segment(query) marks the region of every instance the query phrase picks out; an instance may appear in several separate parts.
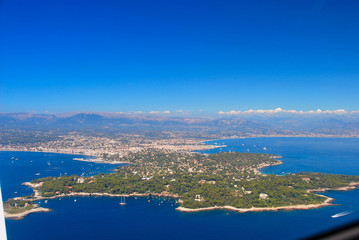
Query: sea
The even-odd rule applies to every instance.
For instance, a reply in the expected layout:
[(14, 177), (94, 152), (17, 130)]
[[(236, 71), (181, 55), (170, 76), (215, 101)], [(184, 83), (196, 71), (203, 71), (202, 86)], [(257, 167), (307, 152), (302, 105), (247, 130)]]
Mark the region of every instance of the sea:
[[(355, 221), (359, 219), (359, 189), (349, 191), (329, 191), (324, 194), (335, 199), (334, 206), (325, 207), (317, 209), (284, 211), (239, 213), (221, 210), (192, 213), (179, 212), (174, 209), (179, 206), (174, 199), (153, 197), (132, 197), (126, 198), (127, 205), (119, 205), (121, 199), (113, 197), (67, 197), (45, 201), (38, 201), (40, 206), (52, 209), (52, 212), (36, 213), (30, 214), (22, 220), (6, 220), (6, 227), (9, 240), (42, 240), (117, 239), (300, 239)], [(267, 138), (247, 138), (209, 141), (205, 143), (221, 146), (227, 146), (199, 152), (206, 153), (231, 152), (270, 153), (280, 155), (284, 164), (260, 169), (263, 173), (280, 175), (305, 171), (315, 172), (359, 175), (359, 138)], [(77, 174), (87, 176), (112, 172), (121, 165), (85, 162), (72, 160), (79, 157), (90, 158), (85, 156), (49, 153), (19, 152), (0, 152), (0, 180), (4, 200), (14, 197), (27, 195), (31, 193), (31, 189), (20, 184), (41, 177)], [(345, 212), (349, 214), (336, 218), (331, 217), (340, 212)]]

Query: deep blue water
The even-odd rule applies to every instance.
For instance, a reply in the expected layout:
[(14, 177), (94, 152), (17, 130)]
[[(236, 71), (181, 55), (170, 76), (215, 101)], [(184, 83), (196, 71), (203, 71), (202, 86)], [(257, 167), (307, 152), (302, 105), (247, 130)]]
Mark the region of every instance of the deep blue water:
[(227, 148), (217, 148), (204, 152), (213, 153), (223, 151), (249, 152), (256, 153), (269, 153), (281, 155), (283, 163), (282, 165), (275, 166), (262, 169), (262, 172), (279, 174), (305, 171), (342, 174), (359, 175), (359, 138), (286, 138), (255, 138), (233, 139), (205, 142), (209, 144), (227, 145)]
[[(127, 206), (118, 206), (119, 199), (107, 197), (78, 197), (49, 200), (46, 204), (41, 200), (40, 205), (51, 208), (53, 212), (31, 214), (21, 221), (6, 220), (8, 235), (9, 240), (30, 239), (164, 239), (220, 239), (296, 239), (346, 223), (359, 219), (359, 190), (345, 192), (339, 191), (326, 192), (326, 195), (335, 198), (338, 205), (318, 209), (289, 211), (246, 213), (242, 214), (224, 211), (217, 211), (194, 213), (184, 213), (175, 211), (176, 204), (173, 199), (145, 198), (127, 198)], [(284, 164), (263, 169), (263, 172), (280, 174), (284, 173), (302, 171), (313, 171), (359, 175), (359, 139), (298, 138), (250, 138), (214, 141), (210, 143), (227, 144), (227, 148), (211, 150), (206, 152), (231, 151), (266, 152), (282, 155)], [(94, 174), (98, 172), (109, 172), (117, 166), (73, 161), (74, 156), (58, 154), (14, 152), (0, 152), (0, 180), (2, 185), (4, 198), (12, 197), (30, 193), (21, 183), (38, 177), (34, 173), (40, 173), (39, 177), (64, 174)], [(352, 211), (349, 215), (335, 219), (331, 218), (332, 215), (344, 211)], [(14, 156), (20, 159), (15, 161), (10, 158)]]
[(24, 152), (0, 152), (0, 183), (2, 187), (3, 194), (3, 198), (6, 199), (14, 197), (23, 196), (32, 193), (32, 190), (25, 186), (22, 186), (21, 183), (38, 178), (50, 176), (70, 175), (75, 174), (87, 176), (91, 175), (95, 175), (101, 172), (106, 173), (112, 172), (118, 165), (95, 163), (73, 160), (73, 158), (78, 158), (82, 157), (86, 159), (91, 158), (87, 156), (62, 154), (50, 153)]

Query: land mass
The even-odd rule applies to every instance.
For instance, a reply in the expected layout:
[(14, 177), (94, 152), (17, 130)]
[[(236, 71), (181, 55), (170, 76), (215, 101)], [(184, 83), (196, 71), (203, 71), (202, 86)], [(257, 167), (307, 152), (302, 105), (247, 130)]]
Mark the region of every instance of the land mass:
[(281, 164), (280, 157), (272, 154), (252, 153), (226, 153), (206, 154), (177, 152), (155, 149), (146, 149), (146, 150), (126, 155), (123, 160), (131, 164), (119, 167), (113, 174), (101, 174), (91, 177), (71, 176), (51, 177), (36, 179), (27, 184), (35, 190), (32, 195), (9, 200), (10, 201), (23, 201), (32, 202), (36, 200), (78, 195), (131, 196), (146, 196), (151, 195), (177, 198), (180, 206), (177, 210), (189, 212), (219, 209), (226, 209), (240, 212), (257, 211), (267, 211), (316, 208), (330, 205), (333, 199), (314, 193), (318, 191), (335, 190), (349, 190), (355, 188), (359, 183), (359, 176), (352, 176), (333, 174), (311, 173), (304, 173), (289, 174), (282, 176), (261, 174), (258, 170), (263, 167)]
[(31, 201), (20, 199), (11, 199), (4, 203), (4, 206), (5, 218), (16, 220), (20, 220), (22, 219), (29, 214), (39, 212), (47, 212), (51, 211), (50, 209), (46, 208), (39, 207), (39, 206)]

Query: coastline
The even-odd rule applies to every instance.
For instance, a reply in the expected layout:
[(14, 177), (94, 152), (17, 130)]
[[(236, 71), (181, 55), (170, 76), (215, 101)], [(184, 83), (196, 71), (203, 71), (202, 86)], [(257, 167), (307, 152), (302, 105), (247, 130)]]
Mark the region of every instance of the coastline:
[[(231, 206), (218, 206), (202, 208), (193, 209), (187, 208), (180, 206), (176, 208), (177, 211), (188, 212), (213, 211), (211, 210), (224, 210), (235, 211), (240, 213), (251, 212), (273, 211), (286, 210), (302, 210), (325, 207), (326, 206), (332, 206), (331, 202), (335, 200), (335, 199), (325, 196), (317, 194), (319, 196), (326, 198), (322, 203), (314, 204), (302, 204), (285, 206), (273, 207), (260, 207), (242, 208), (238, 208)], [(45, 199), (52, 199), (64, 197), (83, 196), (85, 197), (90, 196), (119, 197), (134, 197), (138, 196), (139, 197), (154, 196), (163, 197), (180, 198), (180, 196), (175, 194), (171, 194), (167, 192), (157, 193), (143, 193), (121, 194), (99, 193), (84, 193), (80, 192), (76, 193), (62, 194), (50, 197), (45, 197), (39, 196), (38, 191), (35, 190), (35, 184), (27, 183), (23, 184), (32, 187), (35, 193), (35, 197), (27, 200), (33, 201)], [(359, 182), (350, 182), (348, 186), (336, 188), (331, 188), (311, 189), (307, 191), (309, 192), (341, 191), (346, 191), (355, 189), (359, 186)], [(36, 208), (17, 214), (7, 214), (6, 218), (15, 219), (22, 219), (27, 215), (34, 212), (44, 212), (51, 211), (50, 209), (42, 208)], [(273, 166), (283, 164), (283, 161), (277, 160), (278, 162), (271, 164), (266, 164), (262, 166), (258, 166), (256, 169), (260, 175), (259, 169), (264, 168), (269, 166)], [(101, 161), (97, 159), (81, 159), (82, 160), (76, 159), (75, 160), (88, 162)], [(71, 153), (47, 152), (49, 153), (68, 154), (76, 155)], [(275, 159), (281, 158), (281, 156), (276, 155)], [(223, 147), (214, 145), (214, 148)], [(181, 198), (177, 201), (181, 204)], [(81, 155), (84, 156), (91, 156), (89, 155)], [(112, 163), (110, 162), (103, 162), (106, 163)]]
[[(222, 210), (226, 210), (238, 212), (240, 213), (251, 212), (273, 211), (284, 210), (290, 211), (291, 210), (305, 210), (324, 207), (327, 206), (332, 206), (336, 204), (330, 203), (336, 199), (320, 194), (316, 194), (316, 195), (327, 198), (323, 203), (313, 204), (304, 204), (294, 205), (275, 207), (262, 207), (242, 208), (238, 208), (231, 206), (218, 206), (203, 208), (198, 208), (194, 209), (186, 208), (181, 206), (175, 209), (178, 211), (185, 212), (199, 212), (203, 211)], [(347, 191), (357, 189), (359, 185), (359, 182), (351, 182), (348, 186), (344, 187), (334, 188), (330, 188), (312, 189), (306, 192), (315, 192), (338, 191)]]
[[(174, 209), (183, 212), (197, 212), (219, 210), (224, 210), (233, 211), (241, 213), (252, 212), (274, 211), (285, 210), (283, 211), (300, 210), (305, 210), (318, 208), (336, 205), (334, 204), (330, 203), (336, 199), (320, 194), (315, 194), (317, 195), (326, 198), (324, 202), (316, 204), (303, 204), (293, 205), (274, 207), (260, 207), (242, 208), (238, 208), (231, 206), (218, 206), (202, 208), (198, 208), (192, 209), (180, 206)], [(43, 197), (39, 196), (37, 191), (33, 188), (37, 185), (27, 182), (23, 184), (32, 187), (35, 193), (35, 198), (28, 200), (32, 201), (50, 199), (54, 199), (64, 197), (84, 196), (85, 197), (95, 196), (116, 197), (145, 197), (150, 196), (165, 197), (178, 198), (178, 204), (182, 202), (179, 195), (166, 192), (158, 193), (143, 193), (121, 194), (97, 193), (77, 193), (63, 194), (50, 197)], [(359, 182), (351, 182), (348, 186), (344, 187), (336, 188), (316, 189), (308, 190), (308, 192), (314, 192), (337, 191), (346, 191), (355, 189), (359, 186)], [(24, 216), (32, 212), (33, 208), (30, 212), (25, 214)], [(51, 211), (50, 209), (40, 211)], [(13, 198), (16, 199), (21, 199), (19, 198)], [(39, 209), (44, 209), (42, 208), (36, 208)]]
[(130, 164), (129, 162), (125, 162), (117, 161), (108, 162), (103, 160), (97, 159), (99, 158), (91, 159), (73, 159), (75, 158), (71, 159), (75, 161), (89, 162), (98, 163), (113, 164)]
[[(28, 186), (33, 189), (34, 193), (34, 198), (30, 199), (26, 199), (32, 201), (33, 201), (49, 199), (54, 199), (63, 197), (84, 196), (96, 196), (117, 197), (144, 197), (152, 195), (152, 196), (163, 197), (180, 198), (180, 196), (176, 194), (172, 194), (168, 192), (154, 193), (140, 193), (124, 194), (120, 194), (100, 193), (92, 193), (78, 192), (74, 192), (67, 194), (62, 194), (50, 197), (43, 197), (39, 195), (37, 190), (35, 190), (35, 187), (37, 187), (41, 185), (41, 183), (33, 184), (29, 182), (26, 182), (21, 185), (23, 185)], [(21, 197), (16, 197), (18, 198), (12, 198), (16, 200), (23, 198)]]
[(357, 188), (358, 185), (359, 187), (359, 182), (350, 182), (348, 186), (335, 188), (328, 188), (312, 189), (307, 191), (310, 192), (318, 192), (335, 191), (346, 191), (353, 190)]
[[(130, 164), (130, 162), (116, 161), (106, 161), (93, 154), (88, 154), (77, 152), (70, 152), (54, 150), (52, 152), (50, 148), (45, 151), (40, 151), (23, 149), (13, 148), (7, 148), (3, 146), (1, 147), (0, 148), (0, 152), (24, 152), (45, 153), (62, 154), (71, 155), (75, 155), (83, 157), (92, 157), (94, 158), (86, 159), (74, 159), (74, 158), (71, 160), (79, 161), (96, 163), (113, 164)], [(207, 150), (224, 147), (228, 147), (226, 145), (220, 146), (205, 144), (197, 143), (195, 146), (199, 148), (185, 150), (185, 152), (190, 153), (199, 153), (195, 151), (198, 151)]]
[[(225, 210), (232, 211), (240, 213), (253, 212), (276, 211), (306, 210), (336, 205), (334, 204), (330, 203), (336, 199), (327, 196), (316, 194), (327, 199), (324, 202), (316, 204), (305, 204), (293, 205), (274, 207), (260, 207), (242, 208), (238, 208), (231, 206), (218, 206), (192, 209), (180, 206), (174, 209), (178, 211), (190, 213), (197, 212), (219, 210)], [(64, 194), (58, 195), (51, 197), (37, 197), (33, 199), (29, 199), (32, 201), (50, 199), (54, 199), (64, 197), (71, 197), (78, 196), (89, 197), (94, 196), (117, 197), (146, 197), (152, 195), (152, 196), (163, 197), (180, 198), (181, 197), (175, 194), (165, 193), (146, 193), (120, 194), (98, 193), (71, 193), (69, 194)], [(22, 213), (14, 214), (10, 214), (5, 212), (5, 217), (9, 219), (17, 220), (21, 220), (26, 216), (31, 213), (42, 212), (47, 212), (51, 211), (51, 209), (39, 207)], [(352, 183), (351, 186), (339, 188), (329, 189), (321, 189), (307, 190), (311, 192), (318, 191), (346, 191), (356, 189), (359, 183)], [(178, 202), (182, 202), (179, 199)]]
[[(212, 211), (215, 210), (225, 210), (237, 212), (241, 213), (252, 212), (274, 211), (285, 210), (283, 211), (298, 210), (305, 210), (336, 205), (331, 203), (335, 199), (322, 195), (317, 195), (327, 198), (323, 203), (313, 204), (305, 204), (293, 205), (274, 207), (260, 207), (242, 208), (238, 208), (231, 206), (218, 206), (202, 208), (191, 209), (180, 206), (174, 209), (178, 211), (191, 213), (192, 212)], [(58, 195), (51, 197), (38, 197), (30, 200), (32, 201), (49, 199), (53, 199), (65, 197), (73, 197), (77, 196), (88, 197), (94, 196), (115, 197), (143, 197), (152, 196), (163, 197), (180, 198), (180, 196), (174, 194), (162, 193), (147, 193), (139, 194), (141, 193), (125, 194), (120, 194), (98, 193), (72, 193), (68, 194), (64, 194)], [(5, 217), (11, 219), (18, 220), (22, 219), (27, 215), (31, 213), (40, 212), (47, 212), (52, 210), (45, 208), (37, 208), (17, 214), (9, 214), (5, 212)]]
[(233, 211), (241, 213), (250, 212), (258, 212), (269, 211), (288, 210), (286, 211), (293, 210), (305, 210), (309, 209), (325, 207), (326, 206), (330, 206), (335, 205), (330, 203), (330, 202), (334, 201), (334, 199), (323, 195), (318, 195), (326, 198), (326, 199), (323, 203), (315, 204), (308, 204), (294, 205), (275, 207), (262, 207), (242, 208), (238, 208), (231, 206), (218, 206), (203, 208), (190, 209), (190, 208), (181, 207), (176, 208), (177, 211), (186, 212), (199, 212), (203, 211), (222, 210), (226, 210)]
[(77, 159), (71, 159), (75, 161), (91, 162), (96, 163), (115, 164), (130, 164), (127, 162), (114, 161), (110, 162), (98, 159), (97, 156), (87, 154), (75, 153), (62, 152), (52, 151), (39, 151), (27, 150), (9, 149), (0, 149), (0, 152), (26, 152), (41, 153), (60, 154), (71, 155), (84, 156), (91, 157), (95, 157), (92, 159), (85, 159), (81, 160)]
[[(50, 197), (44, 197), (40, 196), (32, 199), (28, 199), (26, 200), (32, 201), (43, 200), (60, 198), (65, 197), (83, 196), (86, 197), (96, 196), (115, 197), (146, 197), (151, 195), (153, 196), (162, 197), (166, 197), (179, 198), (179, 196), (175, 194), (153, 193), (140, 193), (124, 194), (120, 194), (100, 193), (89, 193), (79, 192), (73, 193), (74, 192), (67, 194), (62, 194)], [(16, 200), (22, 198), (20, 197), (18, 198), (12, 198)]]
[(259, 138), (359, 138), (359, 136), (353, 136), (333, 135), (322, 135), (318, 134), (320, 135), (257, 135), (241, 137), (237, 136), (233, 137), (222, 138), (218, 139), (211, 139), (200, 142), (199, 143), (210, 145), (213, 145), (206, 142), (217, 141), (227, 140), (240, 139)]
[(7, 213), (5, 210), (4, 214), (5, 218), (15, 220), (20, 220), (22, 219), (29, 214), (33, 213), (42, 212), (47, 212), (51, 211), (51, 209), (39, 207), (38, 207), (19, 213), (13, 214)]
[[(256, 168), (256, 172), (261, 174), (265, 174), (260, 171), (258, 170), (260, 169), (272, 166), (277, 166), (283, 164), (283, 161), (279, 160), (277, 160), (278, 162), (271, 164), (266, 164), (262, 166), (258, 166), (260, 167)], [(273, 159), (278, 159), (282, 158), (282, 156), (277, 155), (275, 156), (278, 156)]]

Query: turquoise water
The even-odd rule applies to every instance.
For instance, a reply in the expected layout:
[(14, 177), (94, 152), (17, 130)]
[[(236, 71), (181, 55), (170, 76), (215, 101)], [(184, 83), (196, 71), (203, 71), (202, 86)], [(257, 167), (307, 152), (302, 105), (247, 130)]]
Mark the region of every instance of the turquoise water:
[[(359, 219), (359, 190), (345, 192), (337, 191), (326, 192), (326, 195), (335, 198), (338, 205), (318, 209), (289, 211), (246, 213), (242, 214), (225, 211), (215, 211), (195, 213), (183, 213), (175, 210), (176, 204), (173, 199), (149, 198), (142, 197), (136, 198), (127, 198), (127, 206), (119, 206), (120, 199), (107, 197), (78, 197), (49, 200), (48, 203), (39, 202), (41, 206), (52, 208), (53, 212), (31, 214), (21, 221), (10, 220), (6, 221), (9, 240), (28, 239), (167, 239), (217, 239), (221, 238), (244, 239), (296, 239), (346, 223)], [(227, 144), (227, 148), (211, 150), (206, 152), (232, 151), (268, 152), (282, 155), (284, 164), (263, 169), (264, 172), (280, 174), (289, 172), (308, 171), (330, 172), (359, 175), (359, 139), (296, 138), (251, 138), (214, 141), (220, 144)], [(93, 174), (97, 172), (110, 172), (115, 166), (103, 164), (92, 164), (72, 160), (73, 156), (58, 154), (12, 152), (0, 152), (0, 180), (4, 191), (3, 196), (6, 198), (29, 193), (26, 187), (19, 185), (23, 182), (39, 177), (34, 174), (40, 172), (40, 177), (49, 175), (70, 174)], [(330, 218), (335, 214), (344, 211), (353, 212), (346, 216), (338, 218)], [(14, 167), (11, 158), (16, 155), (19, 159)]]

